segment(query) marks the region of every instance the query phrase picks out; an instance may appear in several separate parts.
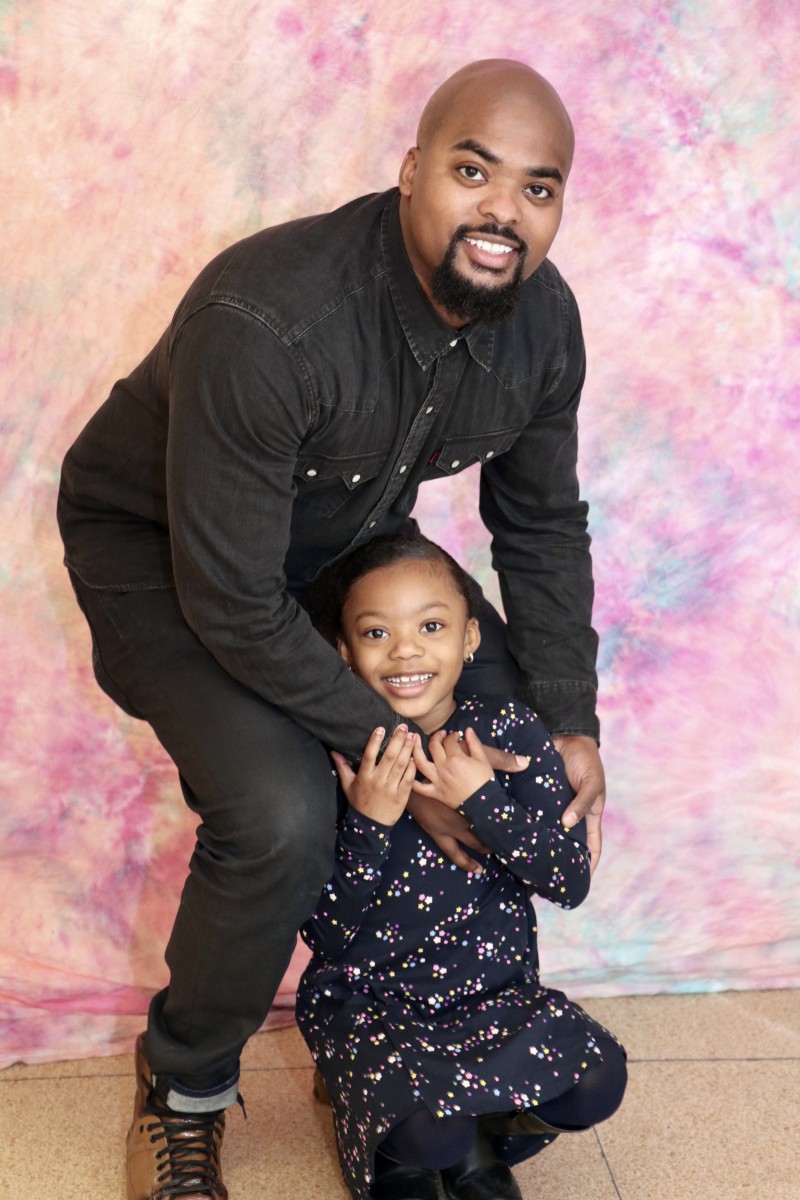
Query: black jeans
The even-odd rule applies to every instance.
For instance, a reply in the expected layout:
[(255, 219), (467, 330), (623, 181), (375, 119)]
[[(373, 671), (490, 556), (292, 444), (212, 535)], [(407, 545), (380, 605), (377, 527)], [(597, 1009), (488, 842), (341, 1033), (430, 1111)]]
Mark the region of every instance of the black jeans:
[[(214, 1109), (213, 1097), (234, 1095), (240, 1054), (246, 1040), (262, 1025), (293, 951), (299, 926), (310, 916), (331, 873), (335, 835), (335, 777), (325, 748), (313, 735), (226, 673), (186, 624), (174, 590), (115, 592), (88, 588), (72, 577), (78, 601), (91, 628), (95, 674), (102, 689), (129, 714), (148, 721), (177, 768), (185, 801), (200, 818), (195, 849), (166, 953), (170, 985), (152, 999), (145, 1049), (149, 1064), (158, 1076), (211, 1095), (193, 1106)], [(487, 601), (479, 616), (483, 641), (473, 663), (465, 667), (462, 689), (487, 694), (512, 694), (519, 674), (505, 646), (505, 624)]]

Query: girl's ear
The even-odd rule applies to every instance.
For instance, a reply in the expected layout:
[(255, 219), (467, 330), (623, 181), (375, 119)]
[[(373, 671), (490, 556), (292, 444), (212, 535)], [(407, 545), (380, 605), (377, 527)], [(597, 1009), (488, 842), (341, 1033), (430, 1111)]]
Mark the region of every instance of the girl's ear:
[(350, 652), (345, 642), (340, 637), (337, 641), (337, 649), (340, 655), (343, 659), (346, 665), (350, 668), (352, 667)]
[(481, 639), (478, 620), (475, 618), (469, 618), (466, 628), (464, 643), (464, 658), (476, 651), (480, 644)]

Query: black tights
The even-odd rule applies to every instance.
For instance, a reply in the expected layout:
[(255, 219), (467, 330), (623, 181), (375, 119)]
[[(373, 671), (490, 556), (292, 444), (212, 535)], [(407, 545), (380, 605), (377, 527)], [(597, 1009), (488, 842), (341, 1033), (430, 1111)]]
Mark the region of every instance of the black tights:
[[(598, 1039), (604, 1059), (588, 1069), (574, 1087), (562, 1095), (531, 1110), (544, 1122), (566, 1131), (580, 1131), (609, 1118), (619, 1107), (626, 1087), (627, 1073), (624, 1054), (614, 1040)], [(406, 1165), (432, 1170), (446, 1169), (465, 1157), (473, 1146), (478, 1133), (478, 1117), (461, 1115), (437, 1118), (425, 1108), (420, 1108), (396, 1125), (379, 1148), (393, 1159)]]

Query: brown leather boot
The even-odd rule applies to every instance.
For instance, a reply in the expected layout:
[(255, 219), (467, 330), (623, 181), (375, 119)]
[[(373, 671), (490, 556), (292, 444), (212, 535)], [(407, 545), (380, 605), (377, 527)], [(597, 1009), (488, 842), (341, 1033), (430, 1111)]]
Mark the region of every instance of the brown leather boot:
[(137, 1084), (133, 1118), (127, 1141), (127, 1198), (131, 1200), (228, 1200), (228, 1193), (221, 1178), (220, 1153), (225, 1125), (224, 1111), (195, 1114), (182, 1114), (171, 1111), (153, 1091), (151, 1070), (143, 1054), (143, 1034), (136, 1042), (135, 1063)]

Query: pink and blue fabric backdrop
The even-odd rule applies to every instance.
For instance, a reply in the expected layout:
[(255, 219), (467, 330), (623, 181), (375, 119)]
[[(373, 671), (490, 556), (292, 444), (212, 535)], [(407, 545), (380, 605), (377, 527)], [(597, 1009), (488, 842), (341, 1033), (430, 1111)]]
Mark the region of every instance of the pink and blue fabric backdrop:
[[(800, 984), (800, 897), (796, 830), (800, 728), (800, 472), (798, 468), (800, 231), (796, 112), (800, 10), (794, 0), (653, 0), (484, 4), (380, 0), (241, 4), (238, 0), (6, 0), (0, 6), (0, 152), (3, 260), (0, 353), (5, 378), (0, 469), (3, 491), (0, 921), (1, 1063), (110, 1052), (130, 1044), (152, 991), (166, 979), (162, 956), (194, 836), (171, 767), (147, 730), (115, 709), (92, 683), (86, 631), (69, 593), (53, 513), (60, 458), (111, 384), (148, 350), (195, 272), (221, 247), (259, 228), (392, 185), (427, 94), (454, 69), (475, 57), (524, 58), (554, 81), (574, 115), (578, 144), (563, 227), (552, 253), (582, 304), (590, 363), (582, 416), (582, 478), (593, 516), (605, 760), (610, 782), (605, 854), (591, 900), (576, 914), (541, 911), (545, 978), (579, 996)], [(493, 588), (485, 534), (476, 515), (476, 476), (422, 494), (420, 521)], [(293, 978), (284, 981), (282, 1019), (289, 1019)]]

